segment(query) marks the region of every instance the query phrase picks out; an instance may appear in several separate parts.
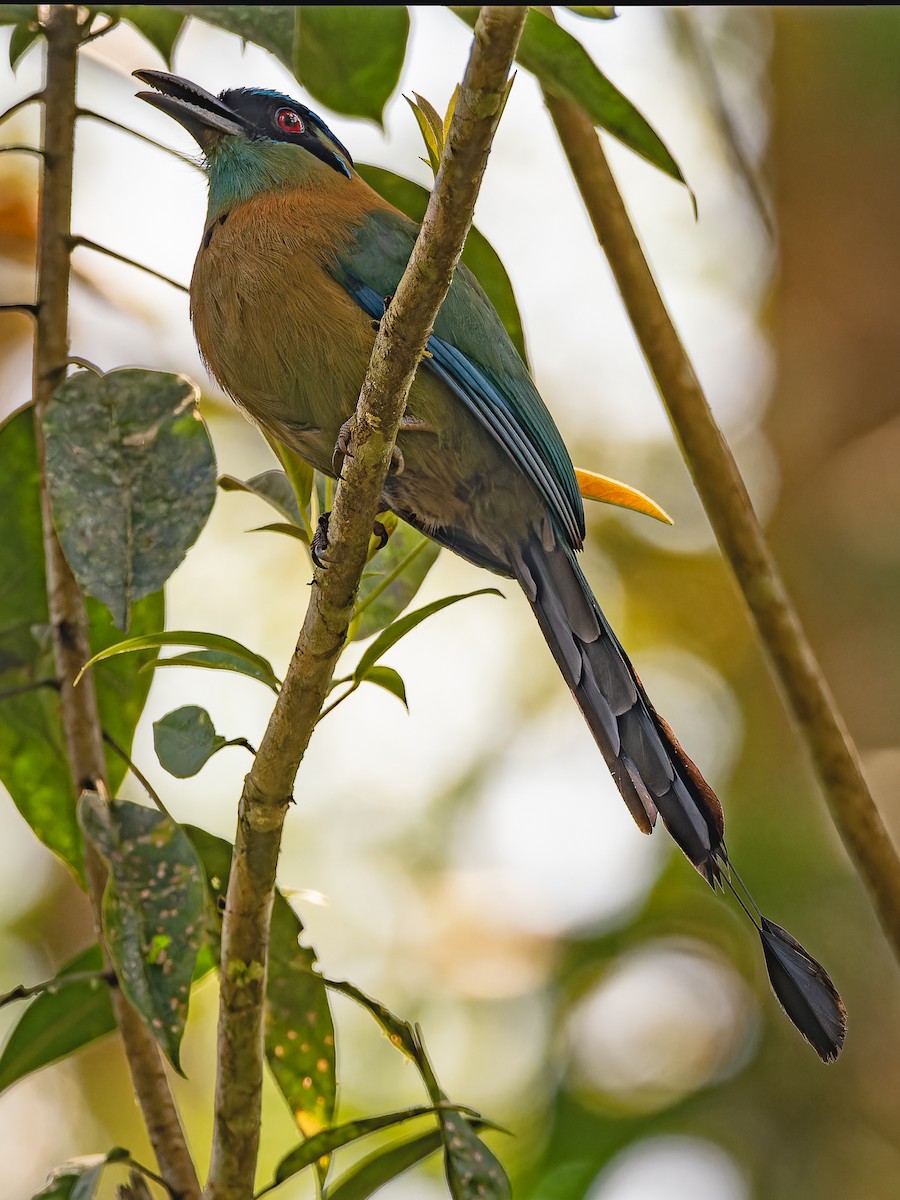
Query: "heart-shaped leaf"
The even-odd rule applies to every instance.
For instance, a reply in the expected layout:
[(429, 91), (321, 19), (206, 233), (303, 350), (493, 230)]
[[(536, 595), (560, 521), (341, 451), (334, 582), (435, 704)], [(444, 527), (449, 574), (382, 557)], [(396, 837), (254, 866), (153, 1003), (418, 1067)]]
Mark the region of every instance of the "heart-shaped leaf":
[(182, 376), (140, 369), (122, 369), (102, 375), (80, 370), (54, 392), (43, 420), (47, 446), (47, 477), (56, 528), (70, 566), (83, 590), (108, 606), (118, 628), (127, 629), (132, 604), (162, 587), (201, 532), (215, 499), (215, 460), (210, 438), (196, 406), (196, 389)]

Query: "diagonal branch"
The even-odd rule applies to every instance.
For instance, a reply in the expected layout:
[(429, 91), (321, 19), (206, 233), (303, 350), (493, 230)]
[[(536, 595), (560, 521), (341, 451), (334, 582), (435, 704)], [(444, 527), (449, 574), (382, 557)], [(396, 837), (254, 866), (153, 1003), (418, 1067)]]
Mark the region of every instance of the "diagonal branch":
[[(52, 5), (46, 22), (47, 59), (41, 144), (45, 152), (38, 221), (38, 264), (34, 377), (35, 419), (42, 478), (41, 495), (48, 603), (67, 755), (75, 791), (101, 784), (106, 772), (96, 695), (89, 672), (76, 691), (75, 678), (90, 655), (84, 599), (66, 561), (54, 531), (45, 476), (45, 455), (41, 421), (52, 392), (64, 380), (68, 358), (68, 296), (70, 272), (70, 222), (74, 152), (75, 97), (79, 32), (75, 5)], [(199, 1187), (154, 1036), (117, 987), (110, 994), (136, 1092), (153, 1146), (171, 1194), (181, 1200), (198, 1198)], [(86, 845), (86, 870), (97, 927), (107, 871), (98, 854)]]
[(263, 1011), (268, 934), (281, 832), (297, 770), (317, 719), (345, 639), (390, 456), (411, 384), (465, 240), (505, 93), (506, 82), (525, 17), (525, 7), (483, 6), (441, 166), (413, 255), (380, 326), (355, 416), (355, 430), (331, 517), (329, 535), (332, 562), (327, 571), (317, 571), (303, 628), (278, 700), (241, 797), (237, 835), (223, 920), (219, 1047), (213, 1148), (207, 1200), (244, 1200), (252, 1191), (259, 1137), (260, 1094), (263, 1065)]
[(545, 100), (599, 241), (605, 252), (629, 316), (672, 423), (718, 542), (734, 573), (771, 664), (813, 760), (836, 827), (868, 891), (895, 952), (900, 957), (900, 861), (864, 780), (859, 758), (782, 581), (729, 448), (715, 422), (702, 389), (657, 288), (590, 118), (568, 102), (545, 92)]

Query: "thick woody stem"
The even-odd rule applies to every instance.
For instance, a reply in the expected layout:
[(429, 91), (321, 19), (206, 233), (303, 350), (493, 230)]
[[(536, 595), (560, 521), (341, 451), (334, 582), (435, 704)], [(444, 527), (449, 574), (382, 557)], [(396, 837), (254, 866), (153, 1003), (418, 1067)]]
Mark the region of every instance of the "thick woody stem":
[[(101, 728), (93, 683), (89, 671), (76, 689), (73, 681), (90, 655), (84, 598), (72, 575), (55, 534), (45, 478), (45, 449), (42, 434), (42, 417), (54, 389), (64, 380), (68, 355), (68, 297), (70, 266), (70, 223), (76, 109), (75, 98), (79, 35), (77, 7), (70, 5), (52, 5), (45, 26), (47, 42), (47, 78), (43, 96), (43, 168), (38, 225), (37, 305), (34, 362), (35, 419), (42, 481), (41, 496), (48, 603), (67, 752), (75, 791), (102, 786), (105, 768)], [(117, 987), (111, 988), (111, 997), (137, 1096), (161, 1170), (172, 1195), (183, 1200), (195, 1200), (201, 1193), (155, 1039)], [(86, 848), (86, 868), (96, 926), (100, 933), (100, 906), (106, 879), (105, 865), (89, 844)]]
[(630, 319), (672, 423), (718, 542), (734, 573), (771, 664), (813, 760), (838, 832), (868, 891), (896, 955), (900, 956), (900, 860), (877, 810), (862, 773), (859, 758), (785, 588), (728, 445), (715, 422), (702, 389), (657, 288), (591, 120), (570, 103), (545, 92), (545, 100), (601, 246), (605, 252)]
[(523, 7), (483, 6), (440, 169), (413, 255), (381, 324), (356, 412), (353, 438), (329, 524), (330, 567), (316, 574), (304, 625), (281, 692), (241, 797), (236, 841), (223, 920), (219, 1054), (213, 1153), (207, 1192), (208, 1200), (244, 1200), (251, 1194), (258, 1147), (263, 1054), (263, 1014), (269, 924), (282, 826), (297, 770), (319, 714), (339, 654), (343, 646), (391, 453), (412, 381), (462, 249), (504, 98), (506, 83), (526, 13)]

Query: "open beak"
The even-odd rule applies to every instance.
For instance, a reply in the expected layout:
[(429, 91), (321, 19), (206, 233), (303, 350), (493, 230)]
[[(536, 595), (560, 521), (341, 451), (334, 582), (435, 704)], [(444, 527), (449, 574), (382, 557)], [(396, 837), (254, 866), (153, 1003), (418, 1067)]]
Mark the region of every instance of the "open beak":
[(248, 136), (249, 129), (234, 112), (215, 96), (187, 80), (164, 72), (148, 70), (134, 72), (134, 76), (156, 90), (138, 92), (137, 96), (169, 115), (182, 124), (203, 149), (222, 136), (229, 135)]

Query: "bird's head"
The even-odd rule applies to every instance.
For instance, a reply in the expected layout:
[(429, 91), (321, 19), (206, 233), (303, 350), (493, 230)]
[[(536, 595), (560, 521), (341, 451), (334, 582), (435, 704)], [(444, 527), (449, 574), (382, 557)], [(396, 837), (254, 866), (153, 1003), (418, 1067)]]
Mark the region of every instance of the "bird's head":
[(266, 89), (236, 88), (214, 95), (188, 80), (161, 71), (135, 71), (135, 76), (155, 90), (138, 92), (137, 96), (171, 116), (186, 128), (200, 146), (213, 192), (218, 188), (237, 193), (233, 199), (241, 199), (254, 192), (286, 184), (306, 182), (329, 170), (351, 179), (352, 157), (317, 114), (287, 95)]

